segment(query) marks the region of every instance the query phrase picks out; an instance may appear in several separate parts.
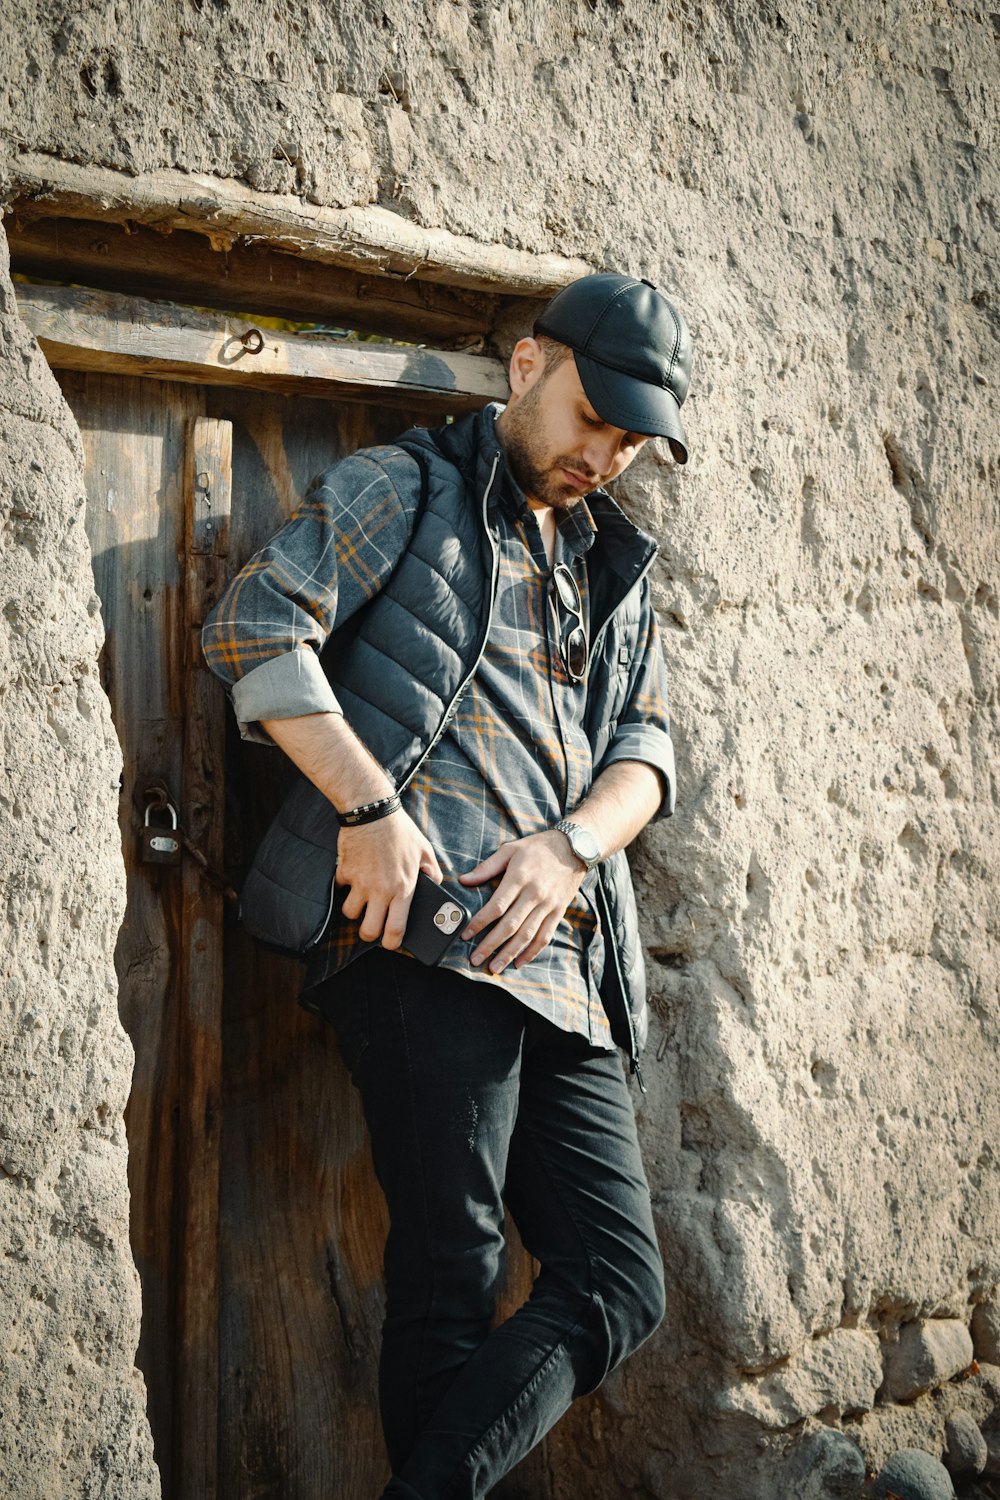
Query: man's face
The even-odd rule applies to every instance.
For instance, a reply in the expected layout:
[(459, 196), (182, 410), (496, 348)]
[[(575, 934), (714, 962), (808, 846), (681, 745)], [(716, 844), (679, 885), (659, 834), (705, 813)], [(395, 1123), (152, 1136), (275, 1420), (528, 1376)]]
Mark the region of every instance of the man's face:
[(613, 480), (629, 465), (648, 437), (612, 426), (603, 421), (588, 401), (572, 355), (546, 370), (544, 352), (534, 339), (524, 339), (516, 346), (511, 363), (511, 400), (496, 424), (510, 470), (531, 503), (567, 510), (590, 491)]

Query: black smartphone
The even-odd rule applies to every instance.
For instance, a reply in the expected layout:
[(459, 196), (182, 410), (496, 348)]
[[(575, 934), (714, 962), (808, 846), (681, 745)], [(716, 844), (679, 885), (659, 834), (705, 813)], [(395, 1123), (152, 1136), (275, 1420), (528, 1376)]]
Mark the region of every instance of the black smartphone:
[(469, 918), (468, 910), (451, 898), (442, 887), (421, 871), (418, 876), (409, 911), (407, 923), (400, 949), (428, 966), (437, 964), (456, 936), (464, 927)]

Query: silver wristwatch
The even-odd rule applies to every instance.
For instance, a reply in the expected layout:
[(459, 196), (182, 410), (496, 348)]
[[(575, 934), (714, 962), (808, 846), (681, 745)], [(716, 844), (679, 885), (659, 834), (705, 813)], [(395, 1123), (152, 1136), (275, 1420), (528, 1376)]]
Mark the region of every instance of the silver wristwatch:
[(554, 825), (555, 830), (564, 834), (567, 838), (573, 853), (589, 870), (594, 868), (600, 863), (603, 856), (601, 848), (595, 835), (589, 830), (569, 820), (563, 819)]

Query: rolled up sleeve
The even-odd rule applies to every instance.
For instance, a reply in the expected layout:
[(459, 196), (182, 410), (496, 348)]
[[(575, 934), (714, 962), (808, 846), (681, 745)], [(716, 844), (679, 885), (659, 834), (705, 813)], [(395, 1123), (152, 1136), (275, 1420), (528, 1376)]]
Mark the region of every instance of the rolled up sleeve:
[(602, 761), (601, 770), (618, 761), (637, 761), (650, 765), (661, 774), (664, 790), (660, 805), (653, 820), (674, 814), (676, 802), (676, 774), (673, 744), (669, 733), (654, 726), (627, 724), (618, 728)]
[(291, 718), (325, 712), (341, 713), (342, 709), (314, 651), (308, 647), (301, 647), (278, 657), (273, 657), (263, 662), (233, 684), (230, 697), (242, 737), (255, 742), (273, 743), (260, 721)]

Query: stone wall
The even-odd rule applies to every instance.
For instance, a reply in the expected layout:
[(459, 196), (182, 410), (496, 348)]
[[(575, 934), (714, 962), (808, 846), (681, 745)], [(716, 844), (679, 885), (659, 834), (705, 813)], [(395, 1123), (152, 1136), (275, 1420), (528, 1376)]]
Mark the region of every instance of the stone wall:
[(130, 1252), (126, 1138), (122, 1117), (131, 1078), (132, 1050), (118, 1018), (113, 949), (125, 899), (117, 821), (120, 754), (96, 667), (102, 629), (83, 523), (82, 454), (78, 432), (45, 361), (17, 318), (5, 246), (0, 243), (0, 597), (0, 731), (4, 752), (0, 786), (0, 889), (4, 913), (0, 1005), (0, 1304), (4, 1309), (0, 1366), (0, 1490), (21, 1500), (61, 1500), (66, 1497), (154, 1500), (160, 1492), (145, 1415), (145, 1388), (134, 1362), (140, 1315), (138, 1280)]
[[(42, 4), (6, 0), (19, 60), (8, 80), (6, 147), (139, 173), (174, 166), (338, 206), (377, 202), (429, 227), (652, 275), (678, 297), (697, 335), (686, 471), (648, 448), (627, 477), (624, 498), (664, 541), (654, 581), (672, 679), (680, 780), (679, 815), (641, 838), (635, 860), (657, 1010), (642, 1131), (669, 1271), (670, 1313), (661, 1334), (551, 1439), (555, 1494), (590, 1498), (818, 1495), (843, 1456), (820, 1439), (842, 1428), (874, 1468), (907, 1444), (941, 1452), (948, 1418), (997, 1421), (996, 1287), (1000, 1279), (997, 864), (998, 466), (997, 118), (1000, 95), (997, 17), (945, 0), (871, 6), (693, 0), (446, 0), (435, 6), (195, 1), (97, 6), (58, 22)], [(128, 1068), (107, 985), (115, 920), (113, 760), (92, 666), (97, 626), (78, 627), (90, 590), (72, 516), (78, 463), (65, 415), (14, 332), (7, 305), (3, 384), (33, 404), (7, 420), (7, 469), (27, 491), (11, 512), (27, 537), (13, 608), (4, 733), (19, 732), (28, 796), (10, 804), (15, 959), (3, 1104), (28, 1155), (6, 1158), (3, 1185), (28, 1238), (66, 1235), (82, 1264), (51, 1284), (15, 1259), (22, 1357), (57, 1406), (45, 1320), (65, 1339), (89, 1276), (125, 1253), (119, 1112)], [(93, 798), (69, 815), (54, 791), (71, 756), (101, 768)], [(100, 1324), (108, 1357), (130, 1362), (135, 1313), (126, 1327)], [(87, 877), (64, 854), (67, 816), (87, 832)], [(92, 1326), (73, 1369), (90, 1371)], [(966, 1378), (973, 1325), (980, 1372)], [(80, 1411), (88, 1375), (68, 1386)], [(50, 1234), (41, 1199), (56, 1196)], [(80, 902), (86, 877), (101, 900)]]

